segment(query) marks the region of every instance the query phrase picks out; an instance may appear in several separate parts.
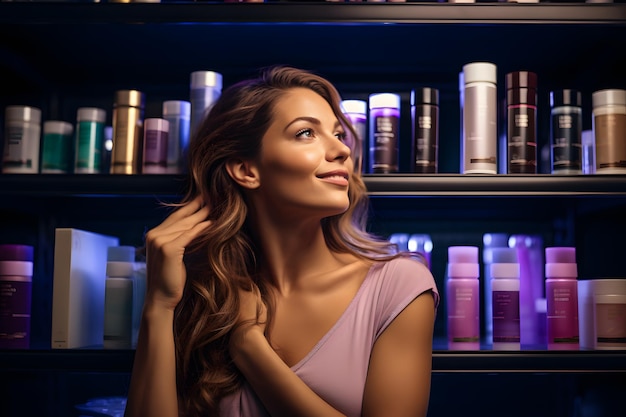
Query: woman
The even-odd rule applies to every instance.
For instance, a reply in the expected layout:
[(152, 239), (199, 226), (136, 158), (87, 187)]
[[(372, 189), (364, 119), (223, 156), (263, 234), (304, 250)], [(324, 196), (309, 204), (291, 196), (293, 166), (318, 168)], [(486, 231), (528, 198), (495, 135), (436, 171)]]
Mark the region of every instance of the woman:
[(148, 286), (126, 410), (127, 417), (184, 416), (425, 416), (430, 390), (433, 323), (438, 297), (433, 277), (421, 261), (395, 253), (394, 246), (365, 232), (367, 194), (359, 172), (354, 169), (345, 131), (355, 134), (339, 107), (339, 94), (329, 82), (311, 73), (288, 67), (273, 67), (256, 79), (241, 82), (225, 90), (200, 127), (189, 151), (190, 189), (177, 210), (146, 235)]

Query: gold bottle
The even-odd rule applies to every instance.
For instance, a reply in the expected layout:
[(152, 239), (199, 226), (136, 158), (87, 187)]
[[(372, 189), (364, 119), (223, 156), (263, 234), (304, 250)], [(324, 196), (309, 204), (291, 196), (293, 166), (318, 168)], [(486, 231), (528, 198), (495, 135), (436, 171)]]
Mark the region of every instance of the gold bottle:
[(141, 173), (142, 158), (143, 123), (145, 100), (145, 94), (136, 90), (118, 90), (115, 95), (115, 99), (112, 124), (113, 130), (113, 145), (111, 155), (111, 166), (110, 170), (111, 174), (137, 174)]

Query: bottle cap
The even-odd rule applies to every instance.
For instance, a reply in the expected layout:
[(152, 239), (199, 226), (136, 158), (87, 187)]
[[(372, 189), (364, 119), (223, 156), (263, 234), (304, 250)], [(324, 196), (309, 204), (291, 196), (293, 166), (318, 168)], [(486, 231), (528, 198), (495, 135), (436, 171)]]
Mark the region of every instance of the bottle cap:
[(369, 109), (384, 108), (389, 108), (400, 109), (400, 97), (398, 94), (390, 93), (378, 93), (369, 95)]
[(163, 102), (162, 112), (163, 116), (176, 115), (188, 118), (190, 117), (191, 105), (189, 101), (177, 100), (169, 100)]
[(572, 106), (581, 107), (582, 103), (581, 93), (579, 91), (568, 89), (559, 90), (550, 92), (550, 107), (568, 106)]
[(545, 249), (546, 263), (576, 263), (576, 251), (575, 247), (547, 247)]
[(145, 94), (137, 90), (118, 90), (115, 94), (115, 106), (128, 106), (133, 107), (144, 108), (145, 104)]
[(135, 262), (135, 253), (136, 249), (132, 246), (112, 246), (107, 248), (107, 262)]
[(495, 64), (484, 62), (475, 62), (473, 63), (469, 63), (463, 66), (463, 73), (464, 83), (467, 84), (474, 82), (482, 82), (497, 83), (497, 68)]
[(7, 106), (5, 110), (5, 121), (22, 121), (36, 123), (41, 123), (41, 111), (39, 108), (28, 106)]
[(426, 87), (412, 90), (410, 100), (411, 106), (423, 104), (431, 104), (435, 106), (439, 104), (439, 93), (438, 89)]
[(144, 131), (155, 130), (165, 132), (169, 132), (169, 123), (166, 119), (158, 118), (148, 118), (144, 120)]
[(106, 265), (106, 277), (132, 277), (134, 272), (134, 262), (108, 261)]
[(340, 104), (341, 110), (342, 108), (343, 113), (349, 113), (360, 114), (367, 115), (367, 105), (366, 101), (362, 100), (343, 100)]
[(106, 112), (104, 109), (92, 107), (82, 107), (77, 110), (77, 121), (91, 121), (99, 123), (105, 123), (106, 117)]
[(448, 264), (465, 263), (471, 263), (478, 264), (478, 247), (474, 246), (449, 246), (448, 249)]
[(537, 89), (537, 77), (536, 73), (527, 71), (514, 71), (506, 74), (505, 86), (507, 90), (512, 89), (518, 88), (522, 88)]
[(222, 89), (222, 74), (212, 71), (195, 71), (191, 73), (190, 81), (190, 85), (191, 89), (198, 88), (212, 87), (213, 88)]
[(33, 246), (17, 244), (0, 244), (0, 261), (25, 261), (32, 262), (34, 258), (34, 248)]
[(626, 90), (620, 89), (607, 89), (597, 91), (592, 94), (592, 98), (593, 108), (607, 105), (626, 105)]
[(33, 262), (23, 261), (0, 261), (0, 275), (4, 276), (27, 277), (32, 277), (33, 273)]
[(519, 263), (494, 263), (489, 266), (490, 272), (492, 278), (515, 279), (520, 279), (520, 267)]
[(54, 120), (50, 120), (43, 123), (43, 130), (44, 134), (72, 135), (73, 129), (73, 125), (67, 122)]
[(492, 248), (492, 260), (493, 264), (508, 264), (506, 263), (514, 264), (518, 263), (518, 258), (516, 249), (512, 248)]

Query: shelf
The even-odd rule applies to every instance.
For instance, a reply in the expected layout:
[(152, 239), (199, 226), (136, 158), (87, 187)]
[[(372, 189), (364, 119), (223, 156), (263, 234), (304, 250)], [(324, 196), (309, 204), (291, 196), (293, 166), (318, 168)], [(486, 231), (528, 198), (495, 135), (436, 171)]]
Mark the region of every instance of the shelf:
[[(457, 351), (435, 350), (433, 354), (433, 372), (438, 373), (466, 372), (471, 373), (532, 373), (571, 372), (594, 373), (626, 373), (626, 351), (531, 351), (509, 352), (479, 351)], [(10, 350), (0, 351), (0, 368), (4, 371), (42, 371), (126, 373), (131, 371), (134, 354), (134, 350), (73, 349), (69, 350)]]
[[(424, 175), (416, 174), (364, 174), (364, 181), (371, 197), (437, 197), (480, 196), (497, 197), (534, 196), (545, 197), (626, 196), (626, 175), (561, 176), (553, 175), (477, 175), (443, 174)], [(125, 196), (132, 197), (179, 196), (184, 191), (185, 177), (181, 175), (88, 175), (0, 174), (0, 196), (29, 196), (52, 197), (70, 196), (87, 197)]]
[(618, 4), (500, 4), (494, 3), (464, 4), (407, 2), (403, 4), (332, 4), (320, 2), (277, 2), (242, 4), (202, 2), (186, 2), (153, 4), (83, 3), (38, 3), (36, 8), (28, 4), (7, 2), (0, 4), (0, 23), (20, 24), (75, 23), (87, 24), (108, 23), (279, 23), (324, 23), (328, 24), (351, 23), (423, 23), (535, 25), (540, 24), (587, 24), (591, 22), (595, 24), (626, 25), (626, 6)]

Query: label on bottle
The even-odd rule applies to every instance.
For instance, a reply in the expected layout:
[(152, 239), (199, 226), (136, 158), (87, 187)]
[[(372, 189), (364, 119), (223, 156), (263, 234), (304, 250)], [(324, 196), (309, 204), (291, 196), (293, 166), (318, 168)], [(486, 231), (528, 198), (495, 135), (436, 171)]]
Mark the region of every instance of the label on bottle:
[(508, 160), (508, 173), (519, 174), (537, 174), (537, 155), (536, 132), (536, 114), (537, 110), (535, 106), (521, 104), (519, 105), (513, 105), (508, 107), (508, 133), (507, 138)]
[(520, 316), (519, 291), (492, 291), (493, 339), (493, 343), (520, 343)]
[(20, 172), (37, 173), (39, 169), (40, 126), (32, 123), (10, 122), (6, 126), (5, 131), (6, 132), (2, 166), (3, 172)]
[(76, 152), (76, 157), (75, 168), (76, 172), (91, 173), (100, 173), (101, 169), (104, 128), (104, 124), (91, 121), (80, 121), (77, 123), (76, 136), (77, 143)]
[(143, 161), (144, 166), (154, 165), (165, 168), (167, 163), (168, 141), (168, 132), (157, 130), (146, 130), (145, 135), (143, 149), (144, 152)]
[(626, 114), (620, 114), (612, 113), (608, 114), (598, 115), (594, 117), (594, 127), (596, 142), (596, 172), (601, 173), (597, 170), (616, 168), (621, 169), (626, 169)]
[[(376, 173), (392, 173), (398, 171), (398, 143), (399, 121), (399, 116), (393, 115), (381, 115), (372, 117), (372, 125), (370, 149), (370, 162), (371, 172)], [(385, 109), (375, 109), (382, 114)], [(393, 112), (398, 112), (394, 108)]]
[(581, 109), (578, 107), (564, 106), (553, 109), (551, 116), (551, 137), (552, 171), (557, 173), (560, 171), (574, 172), (578, 171), (582, 172), (582, 124)]
[(455, 278), (448, 281), (448, 288), (449, 300), (447, 304), (448, 331), (449, 341), (454, 343), (479, 342), (480, 334), (478, 280), (472, 285), (466, 285), (462, 282), (455, 282)]
[(626, 304), (620, 303), (596, 303), (595, 308), (597, 347), (626, 347)]
[(69, 159), (69, 155), (71, 148), (71, 135), (66, 135), (55, 133), (46, 133), (43, 139), (42, 162), (42, 172), (54, 172), (65, 173), (69, 172), (70, 166)]
[(577, 282), (573, 280), (570, 282), (562, 283), (546, 282), (547, 314), (547, 324), (548, 344), (579, 344), (578, 302), (577, 287)]
[(13, 277), (21, 280), (6, 279), (10, 277), (3, 277), (0, 281), (0, 348), (29, 348), (29, 344), (31, 309), (31, 297), (32, 283), (30, 277)]
[(462, 173), (472, 172), (497, 174), (497, 101), (495, 85), (483, 83), (472, 86), (466, 86), (464, 92), (463, 119), (463, 138)]
[(437, 173), (438, 143), (438, 107), (431, 105), (416, 106), (412, 109), (413, 131), (413, 149), (415, 158), (414, 163), (414, 172), (419, 173)]

